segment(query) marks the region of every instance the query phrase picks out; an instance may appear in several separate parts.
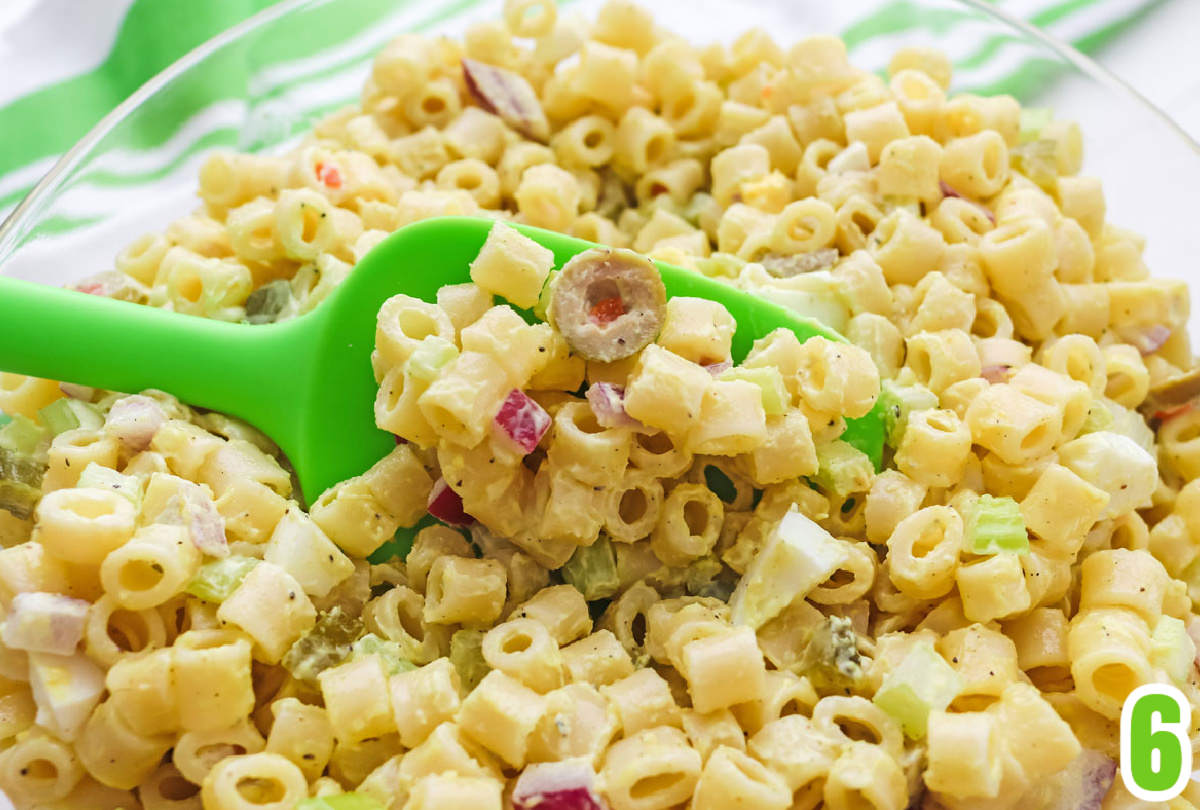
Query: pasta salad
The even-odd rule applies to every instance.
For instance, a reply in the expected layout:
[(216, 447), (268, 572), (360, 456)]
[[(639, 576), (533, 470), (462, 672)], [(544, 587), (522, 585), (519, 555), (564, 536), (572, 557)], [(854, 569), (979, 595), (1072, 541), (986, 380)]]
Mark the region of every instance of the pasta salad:
[[(0, 785), (15, 807), (258, 810), (725, 810), (1091, 810), (1141, 807), (1116, 777), (1121, 703), (1140, 684), (1170, 683), (1200, 706), (1200, 413), (1184, 283), (1150, 278), (1138, 236), (1107, 221), (1100, 180), (1081, 174), (1082, 138), (1077, 126), (1003, 96), (948, 95), (952, 67), (940, 52), (900, 50), (884, 78), (852, 67), (838, 38), (819, 36), (784, 45), (753, 29), (726, 46), (683, 42), (626, 0), (609, 0), (594, 20), (559, 13), (552, 0), (507, 0), (503, 20), (475, 23), (460, 41), (404, 34), (377, 56), (360, 103), (332, 114), (287, 155), (212, 154), (200, 170), (198, 211), (136, 241), (78, 289), (204, 317), (261, 324), (300, 316), (319, 304), (381, 238), (420, 218), (463, 213), (495, 220), (465, 283), (443, 287), (432, 302), (397, 294), (377, 314), (375, 424), (397, 437), (394, 452), (305, 506), (280, 450), (251, 426), (150, 391), (125, 395), (7, 374), (0, 378)], [(823, 322), (845, 340), (774, 331), (735, 358), (733, 316), (715, 301), (667, 295), (651, 257), (720, 280)], [(882, 404), (888, 436), (881, 466), (844, 437), (845, 424)], [(562, 265), (512, 223), (563, 231), (599, 244)], [(1168, 808), (1200, 808), (1193, 784)], [(412, 548), (396, 548), (397, 528), (417, 526)]]

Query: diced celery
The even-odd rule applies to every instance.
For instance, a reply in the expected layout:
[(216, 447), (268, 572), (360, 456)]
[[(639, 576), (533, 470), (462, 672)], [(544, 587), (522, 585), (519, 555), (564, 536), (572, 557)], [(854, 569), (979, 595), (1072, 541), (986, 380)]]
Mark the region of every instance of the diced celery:
[(1054, 140), (1038, 139), (1009, 149), (1010, 162), (1013, 168), (1045, 190), (1053, 191), (1057, 184), (1057, 146)]
[(798, 673), (807, 676), (815, 688), (826, 690), (853, 690), (861, 685), (865, 674), (862, 667), (862, 660), (857, 648), (857, 637), (849, 618), (830, 615), (812, 631), (797, 668)]
[(1154, 665), (1164, 670), (1175, 684), (1182, 687), (1186, 683), (1196, 658), (1196, 645), (1187, 632), (1183, 621), (1174, 617), (1165, 615), (1159, 618), (1152, 635), (1151, 660)]
[(938, 407), (938, 397), (921, 384), (900, 385), (891, 380), (884, 380), (881, 386), (880, 400), (883, 406), (887, 444), (895, 449), (900, 445), (909, 414), (914, 411), (933, 409)]
[(80, 475), (78, 482), (79, 487), (103, 489), (115, 491), (127, 499), (136, 509), (140, 509), (142, 501), (142, 494), (141, 483), (137, 477), (122, 474), (91, 461)]
[(483, 658), (482, 649), (483, 632), (478, 630), (463, 630), (455, 631), (451, 638), (449, 658), (459, 675), (462, 685), (467, 692), (472, 691), (491, 669)]
[(1113, 413), (1100, 399), (1094, 399), (1090, 405), (1084, 421), (1079, 431), (1080, 435), (1108, 430), (1113, 424)]
[(846, 550), (826, 530), (802, 514), (793, 506), (771, 531), (763, 548), (750, 563), (730, 600), (733, 622), (757, 629), (780, 613), (795, 600), (803, 598), (816, 586), (828, 579), (846, 560)]
[(55, 435), (77, 428), (97, 429), (104, 424), (104, 418), (95, 406), (77, 399), (63, 398), (53, 402), (39, 410), (38, 414), (43, 425)]
[(295, 806), (295, 810), (385, 810), (384, 806), (376, 799), (363, 793), (349, 792), (330, 796), (305, 798)]
[(1009, 496), (997, 498), (983, 493), (976, 503), (967, 522), (966, 531), (966, 546), (973, 554), (988, 555), (1000, 553), (1023, 553), (1028, 551), (1029, 543), (1024, 518), (1016, 501)]
[(1023, 144), (1038, 140), (1043, 130), (1053, 119), (1053, 112), (1050, 108), (1026, 107), (1020, 111), (1020, 122), (1019, 141)]
[(874, 465), (866, 454), (841, 439), (820, 445), (816, 450), (820, 469), (811, 479), (825, 491), (840, 497), (869, 488), (874, 477)]
[(195, 575), (185, 588), (186, 592), (203, 600), (215, 603), (221, 603), (238, 587), (244, 578), (260, 561), (256, 558), (235, 555), (210, 562), (201, 566)]
[(552, 288), (557, 276), (562, 270), (554, 269), (549, 273), (546, 281), (543, 286), (538, 299), (533, 308), (533, 313), (536, 318), (541, 321), (547, 321), (547, 312), (550, 301)]
[(5, 448), (15, 453), (23, 455), (33, 455), (42, 448), (49, 437), (49, 432), (32, 420), (20, 414), (12, 415), (10, 422), (0, 428), (0, 448)]
[(614, 553), (609, 539), (603, 535), (590, 546), (579, 546), (568, 562), (560, 570), (564, 580), (581, 592), (586, 600), (591, 601), (610, 597), (615, 594), (620, 585)]
[(962, 677), (927, 643), (917, 643), (897, 667), (885, 676), (873, 699), (876, 704), (900, 724), (905, 734), (912, 739), (925, 738), (929, 713), (946, 709), (963, 688)]
[(779, 415), (786, 411), (790, 398), (781, 374), (778, 369), (772, 366), (754, 368), (734, 367), (722, 372), (718, 379), (727, 380), (743, 380), (754, 384), (761, 389), (763, 407), (766, 415)]
[(352, 646), (351, 657), (375, 655), (380, 658), (389, 676), (403, 672), (411, 671), (417, 668), (415, 664), (404, 657), (399, 644), (393, 641), (380, 638), (372, 633), (368, 633), (354, 642)]
[(245, 320), (252, 324), (263, 324), (275, 322), (294, 300), (294, 295), (290, 281), (282, 279), (277, 279), (257, 289), (248, 296), (245, 303)]
[(708, 277), (725, 278), (736, 278), (746, 264), (744, 260), (733, 254), (717, 252), (708, 257), (696, 258), (696, 266), (700, 273)]
[(443, 367), (455, 359), (459, 353), (457, 347), (450, 341), (435, 335), (430, 335), (423, 339), (406, 361), (405, 370), (406, 375), (431, 383), (438, 375)]
[(352, 655), (354, 642), (363, 635), (364, 627), (362, 621), (356, 616), (344, 610), (338, 605), (327, 612), (320, 614), (314, 627), (298, 639), (285, 654), (281, 663), (296, 679), (310, 683), (316, 683), (318, 675), (326, 669), (344, 663)]
[(6, 425), (12, 421), (12, 417), (8, 416), (8, 415), (1, 411), (0, 412), (0, 428)]

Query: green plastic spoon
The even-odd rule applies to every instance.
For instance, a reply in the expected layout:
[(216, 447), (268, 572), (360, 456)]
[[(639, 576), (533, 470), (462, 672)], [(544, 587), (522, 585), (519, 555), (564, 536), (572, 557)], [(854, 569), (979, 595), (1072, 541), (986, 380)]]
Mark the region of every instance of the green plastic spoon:
[[(342, 284), (316, 309), (293, 320), (267, 325), (236, 324), (169, 312), (161, 309), (0, 277), (0, 369), (117, 391), (163, 390), (191, 405), (230, 414), (253, 424), (276, 442), (294, 465), (305, 499), (311, 504), (327, 487), (365, 471), (395, 446), (394, 437), (374, 426), (373, 409), (377, 388), (370, 363), (377, 312), (387, 298), (400, 292), (432, 302), (441, 286), (469, 281), (469, 266), (483, 244), (493, 222), (480, 218), (446, 217), (426, 220), (404, 227), (374, 247)], [(737, 321), (732, 354), (739, 361), (758, 338), (781, 326), (792, 329), (802, 341), (816, 335), (845, 340), (832, 330), (783, 307), (698, 274), (659, 263), (668, 294), (702, 297), (722, 302)], [(849, 422), (844, 438), (880, 464), (885, 430), (879, 404), (869, 415)], [(518, 226), (521, 231), (554, 252), (557, 266), (594, 244), (542, 229)]]

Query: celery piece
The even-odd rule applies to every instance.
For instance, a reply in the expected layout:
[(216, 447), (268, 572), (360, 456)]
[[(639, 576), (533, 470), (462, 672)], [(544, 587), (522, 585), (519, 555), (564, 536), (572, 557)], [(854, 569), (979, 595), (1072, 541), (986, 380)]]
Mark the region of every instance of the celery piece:
[(1009, 149), (1010, 163), (1014, 169), (1045, 190), (1053, 192), (1057, 184), (1057, 145), (1053, 140), (1039, 139)]
[(482, 649), (483, 631), (462, 629), (455, 632), (451, 638), (449, 658), (458, 673), (464, 689), (470, 693), (491, 669), (483, 658)]
[(883, 405), (886, 443), (893, 448), (899, 447), (907, 423), (908, 415), (913, 411), (935, 409), (939, 405), (937, 396), (920, 384), (900, 385), (891, 380), (884, 380), (881, 387), (880, 400)]
[(751, 561), (730, 599), (733, 622), (757, 629), (776, 616), (797, 599), (802, 599), (815, 587), (826, 580), (846, 561), (847, 555), (842, 545), (823, 528), (801, 513), (794, 505), (770, 532), (762, 549)]
[(807, 677), (815, 688), (825, 690), (855, 690), (862, 685), (865, 675), (862, 665), (862, 659), (857, 648), (857, 638), (849, 618), (830, 615), (812, 631), (796, 669), (798, 673)]
[(126, 498), (135, 508), (140, 510), (142, 501), (141, 483), (137, 477), (122, 474), (91, 461), (80, 475), (77, 486), (81, 487), (102, 489), (114, 491)]
[(263, 324), (275, 322), (293, 300), (294, 296), (290, 281), (278, 279), (259, 288), (250, 294), (245, 303), (245, 319), (248, 324)]
[(927, 643), (917, 643), (897, 667), (885, 676), (873, 699), (874, 703), (899, 723), (906, 735), (913, 739), (922, 739), (926, 736), (928, 718), (931, 712), (945, 710), (963, 688), (962, 677)]
[(403, 672), (411, 671), (417, 669), (416, 665), (404, 657), (399, 644), (394, 641), (380, 638), (372, 633), (368, 633), (357, 640), (352, 644), (351, 657), (375, 655), (380, 658), (389, 676)]
[(6, 425), (12, 421), (12, 417), (8, 416), (8, 415), (1, 411), (0, 412), (0, 428)]
[(459, 353), (457, 347), (450, 341), (435, 335), (431, 335), (424, 338), (407, 360), (404, 369), (405, 374), (414, 378), (428, 382), (432, 382), (438, 375), (443, 367), (455, 359)]
[(1077, 435), (1082, 435), (1109, 430), (1113, 423), (1113, 413), (1100, 399), (1094, 399), (1090, 405), (1084, 421)]
[(753, 383), (760, 388), (764, 410), (767, 415), (779, 415), (785, 412), (790, 401), (790, 397), (783, 380), (782, 375), (776, 367), (758, 367), (754, 368), (734, 367), (720, 373), (719, 380), (742, 380)]
[(75, 399), (63, 398), (53, 402), (38, 411), (40, 422), (55, 435), (77, 428), (98, 429), (104, 424), (104, 418), (95, 406)]
[(819, 469), (812, 479), (821, 489), (840, 498), (854, 492), (860, 492), (869, 488), (874, 477), (874, 465), (866, 454), (842, 440), (835, 440), (818, 446), (817, 453)]
[(336, 605), (331, 611), (320, 614), (314, 627), (295, 642), (284, 655), (281, 664), (297, 679), (312, 684), (317, 683), (317, 676), (326, 669), (343, 663), (353, 654), (355, 641), (363, 635), (364, 630), (363, 621)]
[(1024, 107), (1020, 113), (1020, 120), (1019, 143), (1024, 144), (1038, 140), (1043, 130), (1053, 119), (1053, 112), (1050, 108), (1032, 107)]
[(538, 299), (533, 308), (533, 314), (539, 320), (544, 322), (548, 320), (547, 313), (551, 297), (552, 288), (557, 277), (561, 270), (555, 269), (549, 273), (546, 281), (543, 286)]
[(708, 257), (697, 258), (695, 262), (697, 268), (702, 275), (717, 278), (737, 278), (747, 262), (733, 254), (717, 252)]
[(296, 805), (294, 810), (385, 810), (384, 806), (376, 799), (363, 793), (350, 792), (341, 794), (303, 799)]
[(587, 601), (612, 597), (620, 586), (615, 557), (610, 541), (606, 536), (602, 536), (590, 546), (579, 546), (568, 562), (560, 570), (564, 580), (581, 592)]
[(236, 589), (249, 571), (259, 563), (259, 559), (235, 555), (207, 563), (201, 566), (196, 574), (185, 588), (186, 592), (203, 600), (215, 603), (221, 603)]
[(10, 422), (0, 428), (0, 448), (5, 448), (19, 455), (32, 456), (42, 449), (49, 438), (49, 431), (32, 420), (20, 414), (12, 415)]
[(973, 554), (988, 555), (1000, 553), (1023, 553), (1028, 551), (1029, 543), (1024, 518), (1016, 501), (1009, 496), (997, 498), (983, 493), (976, 503), (967, 522), (966, 531), (966, 546)]
[(1163, 615), (1158, 621), (1152, 634), (1151, 659), (1153, 665), (1164, 670), (1176, 685), (1182, 687), (1187, 681), (1196, 657), (1196, 645), (1187, 632), (1184, 621), (1174, 617)]

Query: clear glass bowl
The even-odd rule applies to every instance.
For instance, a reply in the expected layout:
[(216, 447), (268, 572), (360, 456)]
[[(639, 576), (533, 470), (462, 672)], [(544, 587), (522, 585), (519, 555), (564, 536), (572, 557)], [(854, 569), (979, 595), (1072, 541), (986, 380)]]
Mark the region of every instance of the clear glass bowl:
[[(396, 34), (406, 31), (459, 34), (474, 20), (499, 17), (501, 3), (446, 0), (286, 0), (193, 50), (153, 79), (109, 115), (60, 160), (0, 227), (0, 273), (58, 285), (109, 268), (117, 251), (141, 233), (159, 228), (196, 206), (196, 171), (206, 151), (219, 146), (255, 151), (282, 148), (320, 116), (356, 98), (374, 53)], [(897, 47), (915, 44), (941, 47), (960, 65), (953, 91), (1012, 92), (1024, 104), (1053, 107), (1059, 116), (1079, 120), (1085, 134), (1086, 172), (1103, 178), (1110, 221), (1138, 231), (1147, 238), (1146, 259), (1154, 275), (1200, 278), (1195, 256), (1195, 212), (1200, 210), (1200, 147), (1135, 91), (1087, 58), (979, 0), (909, 0), (910, 17), (900, 21), (864, 19), (864, 4), (823, 0), (761, 0), (734, 3), (729, 0), (647, 0), (661, 24), (696, 42), (731, 40), (746, 27), (762, 26), (783, 44), (812, 33), (849, 33), (852, 59), (860, 66), (881, 70)], [(593, 13), (601, 0), (560, 1), (561, 13)], [(861, 40), (866, 29), (881, 26), (901, 30)], [(996, 82), (1016, 66), (1025, 66), (1016, 81)]]

